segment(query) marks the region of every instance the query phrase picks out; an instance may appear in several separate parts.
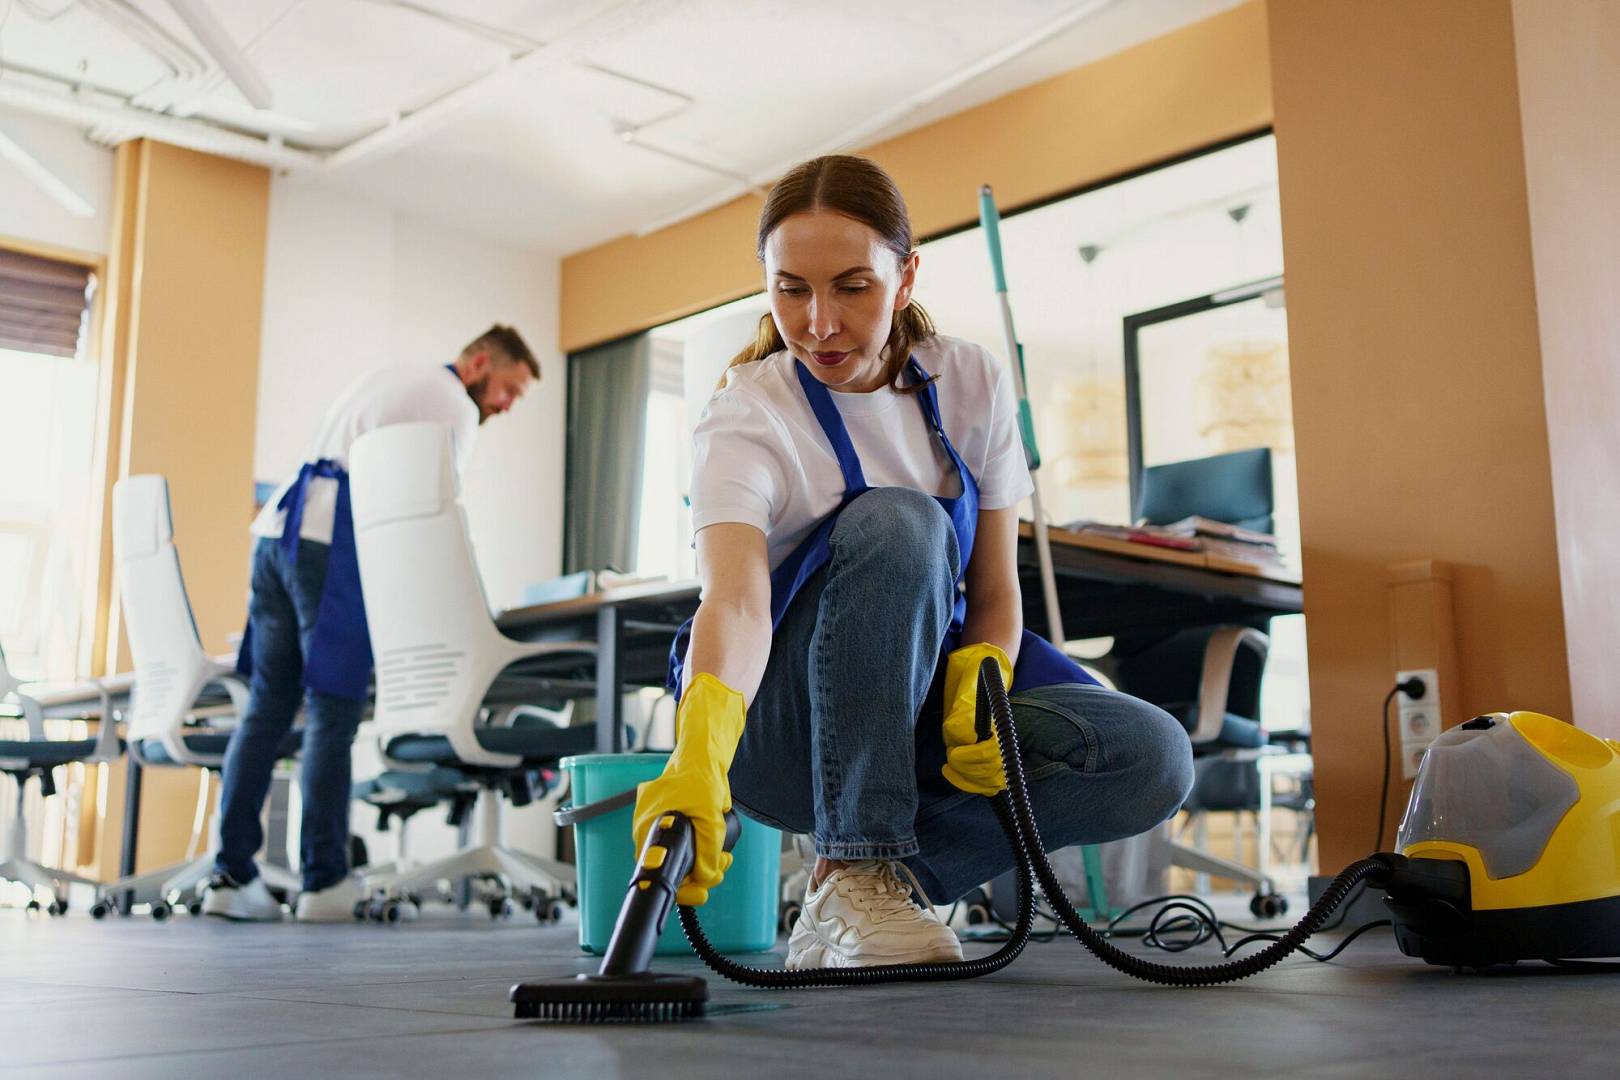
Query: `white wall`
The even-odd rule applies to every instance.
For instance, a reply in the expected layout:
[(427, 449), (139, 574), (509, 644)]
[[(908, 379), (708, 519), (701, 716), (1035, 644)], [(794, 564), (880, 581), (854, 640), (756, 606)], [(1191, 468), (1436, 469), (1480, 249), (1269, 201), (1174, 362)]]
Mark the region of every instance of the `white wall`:
[(0, 134), (7, 136), (94, 208), (93, 216), (81, 218), (67, 212), (8, 161), (0, 158), (0, 237), (8, 237), (103, 255), (108, 250), (113, 194), (114, 156), (111, 150), (89, 142), (75, 127), (0, 109)]
[[(560, 572), (565, 406), (565, 363), (557, 351), (558, 262), (554, 257), (474, 238), (294, 179), (277, 177), (272, 181), (255, 459), (256, 479), (277, 482), (297, 469), (327, 403), (356, 376), (379, 363), (442, 365), (493, 322), (510, 323), (524, 336), (542, 366), (543, 378), (512, 411), (483, 425), (469, 469), (464, 498), (488, 598), (496, 609), (512, 606), (525, 586)], [(550, 799), (509, 815), (509, 842), (522, 849), (549, 855), (553, 850)], [(441, 810), (419, 814), (410, 824), (412, 857), (427, 859), (450, 853), (456, 839)], [(373, 813), (357, 804), (352, 819), (354, 831), (368, 839), (374, 859), (388, 857), (389, 845), (375, 834)], [(375, 742), (365, 727), (355, 745), (355, 776), (363, 778), (379, 771)]]
[(327, 403), (358, 375), (379, 363), (445, 364), (493, 322), (511, 323), (521, 332), (542, 365), (543, 378), (509, 414), (493, 419), (481, 429), (464, 494), (489, 599), (497, 609), (514, 603), (526, 585), (560, 572), (565, 400), (564, 360), (557, 352), (557, 260), (550, 256), (480, 240), (293, 179), (278, 177), (272, 182), (254, 477), (276, 483), (297, 469)]

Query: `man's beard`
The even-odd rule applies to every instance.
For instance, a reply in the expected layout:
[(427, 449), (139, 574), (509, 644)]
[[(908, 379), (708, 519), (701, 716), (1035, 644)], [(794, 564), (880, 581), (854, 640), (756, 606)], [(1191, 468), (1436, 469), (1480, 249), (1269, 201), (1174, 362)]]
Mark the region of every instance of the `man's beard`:
[(467, 384), (465, 388), (469, 397), (477, 408), (479, 413), (479, 426), (483, 424), (494, 414), (485, 408), (483, 397), (490, 376), (486, 374), (474, 382)]

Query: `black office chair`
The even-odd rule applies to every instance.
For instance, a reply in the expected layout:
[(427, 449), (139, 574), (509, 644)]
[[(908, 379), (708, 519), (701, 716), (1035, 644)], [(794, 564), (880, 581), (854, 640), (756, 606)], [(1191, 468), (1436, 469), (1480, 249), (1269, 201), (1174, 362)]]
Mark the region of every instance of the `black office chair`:
[(100, 694), (100, 734), (94, 739), (49, 739), (45, 731), (43, 710), (37, 701), (20, 691), (21, 683), (10, 674), (0, 649), (0, 708), (19, 717), (27, 725), (27, 738), (0, 740), (0, 773), (12, 777), (16, 786), (15, 812), (8, 829), (0, 837), (0, 883), (14, 881), (29, 888), (28, 910), (40, 910), (37, 892), (47, 890), (51, 898), (45, 909), (53, 916), (67, 912), (69, 884), (95, 886), (99, 883), (60, 869), (48, 867), (27, 858), (29, 830), (26, 818), (26, 787), (30, 779), (37, 779), (43, 797), (55, 795), (54, 769), (76, 762), (91, 765), (116, 760), (124, 753), (108, 693), (97, 683)]
[[(1263, 814), (1271, 805), (1286, 806), (1308, 815), (1313, 804), (1308, 776), (1301, 779), (1301, 790), (1290, 799), (1272, 801), (1259, 763), (1261, 756), (1289, 749), (1308, 749), (1308, 736), (1289, 732), (1275, 743), (1260, 722), (1260, 691), (1269, 643), (1269, 618), (1263, 617), (1216, 626), (1202, 626), (1161, 633), (1116, 636), (1109, 668), (1119, 689), (1165, 708), (1187, 729), (1195, 754), (1195, 784), (1184, 808), (1194, 815), (1225, 810)], [(1273, 527), (1273, 492), (1270, 450), (1253, 449), (1145, 469), (1136, 518), (1149, 524), (1166, 525), (1194, 515), (1269, 534)], [(1287, 907), (1262, 871), (1178, 842), (1172, 844), (1172, 862), (1195, 871), (1252, 884), (1257, 892), (1251, 906), (1257, 915), (1281, 914)], [(1261, 829), (1263, 844), (1270, 830)]]

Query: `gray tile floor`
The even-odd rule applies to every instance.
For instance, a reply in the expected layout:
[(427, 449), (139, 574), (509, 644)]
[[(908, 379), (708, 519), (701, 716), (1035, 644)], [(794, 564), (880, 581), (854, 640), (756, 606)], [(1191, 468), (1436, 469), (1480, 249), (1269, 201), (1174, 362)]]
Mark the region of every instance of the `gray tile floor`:
[[(333, 1077), (684, 1076), (944, 1077), (1207, 1076), (1613, 1076), (1620, 1071), (1620, 1029), (1612, 1022), (1618, 977), (1529, 967), (1493, 976), (1460, 976), (1400, 957), (1387, 930), (1367, 934), (1333, 965), (1294, 959), (1243, 984), (1199, 991), (1161, 989), (1115, 974), (1067, 939), (1032, 947), (1012, 967), (989, 979), (965, 984), (768, 993), (711, 980), (711, 1017), (700, 1022), (655, 1027), (553, 1026), (513, 1021), (505, 992), (515, 980), (589, 970), (571, 926), (543, 927), (521, 921), (493, 925), (485, 916), (432, 914), (409, 926), (236, 926), (181, 916), (165, 925), (141, 917), (96, 924), (80, 911), (57, 921), (6, 910), (0, 920), (0, 1074), (34, 1077)], [(698, 973), (695, 958), (659, 962), (662, 970)], [(1205, 946), (1173, 961), (1210, 963), (1215, 950)]]

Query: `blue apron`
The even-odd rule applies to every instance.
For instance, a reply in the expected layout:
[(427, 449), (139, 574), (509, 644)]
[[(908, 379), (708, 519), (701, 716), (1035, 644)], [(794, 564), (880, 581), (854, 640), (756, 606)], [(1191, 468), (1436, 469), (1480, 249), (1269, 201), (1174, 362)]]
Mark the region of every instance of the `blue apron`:
[[(794, 369), (818, 422), (835, 453), (846, 487), (839, 505), (771, 572), (771, 613), (773, 632), (802, 586), (830, 559), (829, 537), (840, 513), (857, 497), (871, 489), (831, 393), (797, 360)], [(913, 356), (906, 367), (914, 385), (924, 384), (915, 396), (927, 422), (960, 477), (962, 493), (956, 497), (934, 496), (951, 520), (960, 555), (956, 598), (951, 621), (941, 648), (941, 659), (960, 645), (968, 599), (960, 587), (973, 550), (979, 507), (979, 490), (977, 482), (943, 430), (936, 389), (929, 376)], [(1049, 642), (1025, 628), (1022, 635), (1011, 688), (1012, 693), (1043, 686), (1072, 683), (1097, 684), (1096, 679)], [(691, 618), (679, 630), (671, 650), (667, 686), (679, 695), (692, 622)]]
[[(306, 463), (277, 504), (285, 513), (282, 535), (278, 541), (289, 567), (295, 567), (306, 496), (310, 482), (316, 478), (334, 479), (337, 483), (333, 528), (323, 589), (310, 642), (303, 659), (303, 686), (307, 689), (351, 700), (364, 700), (368, 695), (373, 661), (359, 574), (347, 471), (329, 458)], [(250, 617), (238, 654), (237, 670), (245, 677), (252, 675), (252, 621)]]

